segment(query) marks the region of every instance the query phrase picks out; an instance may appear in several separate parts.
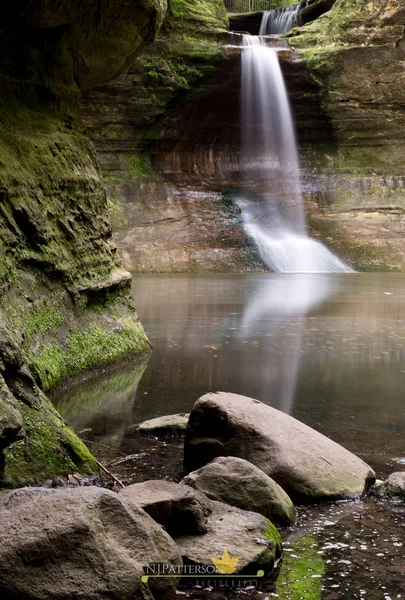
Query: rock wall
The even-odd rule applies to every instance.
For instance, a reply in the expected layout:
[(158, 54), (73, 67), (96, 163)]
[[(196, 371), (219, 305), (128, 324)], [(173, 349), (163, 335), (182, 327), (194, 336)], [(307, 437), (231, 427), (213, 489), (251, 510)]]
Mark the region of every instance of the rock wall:
[(383, 269), (404, 270), (405, 262), (402, 240), (405, 229), (405, 158), (402, 141), (405, 133), (405, 98), (403, 91), (405, 80), (405, 8), (402, 0), (376, 0), (372, 2), (361, 0), (337, 0), (331, 10), (310, 24), (293, 30), (288, 36), (289, 45), (299, 54), (294, 75), (301, 79), (301, 87), (291, 87), (303, 162), (306, 166), (306, 189), (314, 227), (327, 238), (338, 252), (356, 255), (360, 267), (376, 270)]
[(72, 4), (64, 0), (18, 0), (5, 8), (0, 25), (0, 47), (2, 59), (0, 66), (0, 448), (1, 455), (0, 474), (4, 484), (23, 484), (71, 471), (94, 471), (95, 463), (87, 449), (61, 419), (43, 393), (63, 377), (150, 347), (136, 314), (131, 291), (131, 277), (123, 268), (112, 241), (105, 188), (94, 148), (82, 133), (77, 114), (82, 90), (107, 81), (124, 70), (155, 36), (161, 24), (167, 7), (164, 0), (103, 0)]
[(221, 171), (238, 149), (239, 128), (238, 111), (238, 58), (223, 50), (223, 42), (228, 41), (227, 18), (222, 0), (172, 0), (167, 17), (154, 45), (148, 48), (127, 73), (112, 83), (86, 93), (83, 100), (82, 116), (100, 159), (107, 186), (116, 243), (123, 258), (125, 267), (133, 271), (241, 271), (265, 268), (244, 234), (239, 214), (221, 191), (226, 187)]

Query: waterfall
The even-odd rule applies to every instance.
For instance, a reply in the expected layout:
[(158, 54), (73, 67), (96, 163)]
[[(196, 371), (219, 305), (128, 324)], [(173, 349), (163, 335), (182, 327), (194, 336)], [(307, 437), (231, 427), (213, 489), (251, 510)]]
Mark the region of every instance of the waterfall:
[(300, 3), (288, 5), (276, 10), (265, 11), (261, 23), (259, 34), (260, 36), (274, 34), (280, 34), (288, 31), (294, 27), (301, 24), (298, 14)]
[(244, 35), (242, 53), (242, 112), (241, 116), (242, 136), (241, 163), (244, 180), (244, 190), (239, 194), (238, 201), (241, 208), (245, 231), (255, 242), (265, 264), (276, 272), (348, 272), (353, 271), (322, 244), (307, 235), (296, 139), (288, 99), (276, 51), (261, 38), (256, 36)]

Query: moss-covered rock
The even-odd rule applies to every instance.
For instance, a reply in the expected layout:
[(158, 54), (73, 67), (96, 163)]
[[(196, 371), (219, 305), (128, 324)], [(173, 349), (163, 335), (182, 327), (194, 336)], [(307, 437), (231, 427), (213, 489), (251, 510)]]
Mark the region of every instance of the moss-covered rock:
[[(82, 89), (110, 80), (128, 66), (157, 33), (167, 8), (165, 0), (90, 2), (73, 5), (65, 0), (52, 2), (21, 0), (5, 10), (0, 26), (0, 48), (3, 58), (0, 68), (0, 315), (1, 326), (0, 345), (4, 356), (0, 365), (6, 396), (19, 399), (18, 412), (13, 413), (17, 424), (19, 411), (23, 417), (25, 436), (8, 451), (5, 472), (12, 485), (21, 479), (28, 482), (74, 469), (88, 471), (95, 467), (95, 462), (80, 441), (64, 424), (37, 386), (47, 390), (60, 379), (84, 369), (115, 360), (131, 352), (140, 352), (150, 346), (135, 311), (129, 274), (123, 270), (112, 239), (105, 187), (93, 145), (83, 136), (77, 114)], [(1, 420), (11, 411), (2, 396)]]

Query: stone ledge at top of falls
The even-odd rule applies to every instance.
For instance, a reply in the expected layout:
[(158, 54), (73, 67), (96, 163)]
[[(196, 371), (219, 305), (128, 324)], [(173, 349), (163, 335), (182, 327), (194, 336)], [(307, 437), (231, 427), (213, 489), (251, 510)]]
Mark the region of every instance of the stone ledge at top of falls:
[(376, 479), (372, 469), (359, 458), (338, 444), (290, 416), (257, 400), (232, 393), (219, 392), (204, 395), (195, 404), (191, 412), (185, 441), (184, 458), (184, 467), (187, 472), (197, 469), (219, 456), (235, 456), (249, 461), (275, 480), (290, 496), (294, 501), (304, 502), (340, 499), (359, 498)]

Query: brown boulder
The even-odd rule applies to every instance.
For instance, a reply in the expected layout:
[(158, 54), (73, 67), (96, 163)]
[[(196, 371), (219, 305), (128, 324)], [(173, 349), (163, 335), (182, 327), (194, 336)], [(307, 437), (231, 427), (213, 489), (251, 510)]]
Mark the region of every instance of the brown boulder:
[(171, 536), (180, 535), (200, 534), (207, 531), (207, 518), (212, 510), (212, 503), (202, 494), (185, 485), (163, 480), (150, 480), (144, 482), (131, 485), (121, 490), (120, 497), (136, 503), (144, 510), (157, 522), (164, 526)]
[(155, 563), (181, 564), (181, 559), (173, 541), (142, 509), (111, 491), (94, 487), (56, 489), (26, 488), (0, 494), (0, 597), (42, 600), (56, 600), (78, 598), (82, 600), (101, 600), (106, 598), (120, 600), (151, 600), (160, 596), (169, 597), (175, 591), (176, 579), (150, 579), (147, 585), (140, 580), (146, 566)]
[(279, 485), (256, 466), (240, 458), (232, 457), (218, 457), (210, 463), (198, 470), (191, 473), (183, 479), (183, 483), (207, 495), (210, 499), (226, 503), (244, 510), (256, 512), (281, 525), (289, 526), (296, 522), (297, 512), (290, 498)]
[(314, 501), (343, 498), (355, 498), (361, 496), (375, 480), (375, 473), (366, 463), (341, 446), (304, 424), (282, 412), (254, 399), (230, 393), (219, 392), (204, 395), (195, 404), (191, 413), (185, 441), (184, 464), (186, 472), (197, 469), (211, 461), (218, 456), (235, 456), (251, 462), (275, 480), (289, 495), (293, 500), (304, 501)]

